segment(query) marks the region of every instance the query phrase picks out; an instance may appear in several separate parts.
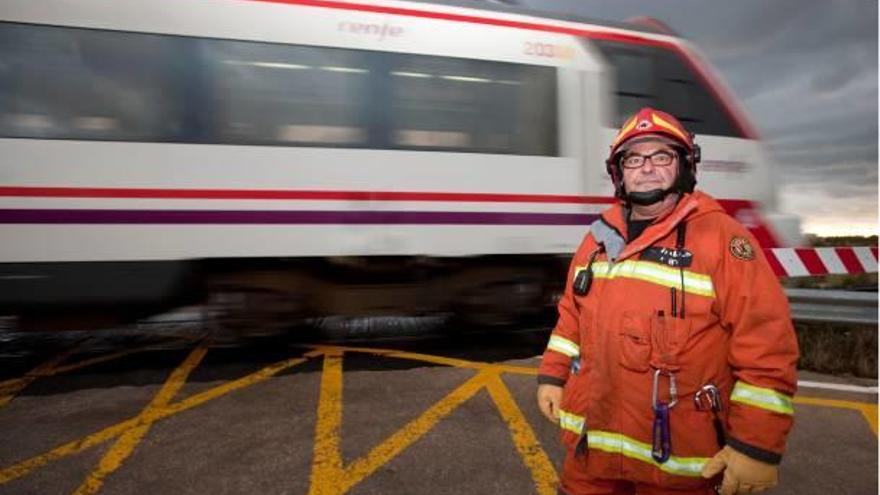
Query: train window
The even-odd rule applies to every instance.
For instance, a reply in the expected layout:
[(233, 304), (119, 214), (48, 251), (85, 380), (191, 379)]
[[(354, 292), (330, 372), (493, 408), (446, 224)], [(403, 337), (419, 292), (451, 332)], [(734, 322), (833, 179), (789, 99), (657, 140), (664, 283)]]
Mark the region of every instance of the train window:
[(248, 42), (9, 23), (0, 23), (0, 136), (9, 137), (360, 148), (434, 150), (554, 156), (558, 154), (556, 69), (507, 63), (346, 49)]
[(399, 55), (394, 57), (389, 73), (390, 103), (389, 129), (390, 147), (401, 149), (426, 149), (530, 155), (557, 155), (557, 137), (556, 72), (553, 68), (484, 61), (427, 56)]
[(174, 37), (4, 23), (0, 23), (0, 136), (115, 140), (179, 140), (185, 131), (184, 96), (180, 79), (186, 72), (179, 57), (181, 40)]
[(649, 105), (673, 114), (694, 133), (725, 136), (743, 137), (721, 104), (712, 97), (703, 83), (683, 62), (678, 55), (661, 48), (634, 45), (597, 39), (596, 45), (614, 68), (616, 103), (613, 126), (620, 126), (626, 118), (643, 106)]
[(211, 124), (214, 140), (224, 143), (251, 144), (277, 144), (323, 146), (367, 146), (370, 121), (370, 89), (374, 77), (370, 58), (350, 50), (230, 41), (202, 40), (207, 67), (206, 90), (210, 99), (207, 105), (212, 111)]
[(654, 59), (646, 54), (636, 51), (621, 51), (614, 55), (617, 81), (617, 92), (618, 114), (625, 116), (632, 115), (644, 106), (652, 104), (656, 92), (655, 80), (652, 76), (654, 72)]

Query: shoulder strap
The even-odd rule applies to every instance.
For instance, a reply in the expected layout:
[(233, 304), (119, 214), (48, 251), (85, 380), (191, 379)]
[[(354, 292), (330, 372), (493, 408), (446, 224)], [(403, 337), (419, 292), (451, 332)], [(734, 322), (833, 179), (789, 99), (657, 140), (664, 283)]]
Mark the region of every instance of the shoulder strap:
[(676, 249), (683, 249), (684, 245), (685, 238), (687, 227), (686, 221), (682, 220), (677, 226)]

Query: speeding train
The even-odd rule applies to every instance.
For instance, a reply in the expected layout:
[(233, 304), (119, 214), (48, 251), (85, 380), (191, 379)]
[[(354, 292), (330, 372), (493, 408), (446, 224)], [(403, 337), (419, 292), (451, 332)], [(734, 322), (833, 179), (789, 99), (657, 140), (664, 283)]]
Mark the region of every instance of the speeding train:
[(603, 166), (612, 138), (625, 117), (646, 104), (674, 114), (694, 133), (703, 151), (698, 187), (711, 193), (768, 248), (798, 243), (799, 219), (776, 212), (771, 165), (756, 132), (723, 83), (693, 45), (652, 19), (613, 23), (534, 13), (503, 5), (368, 0), (5, 0), (0, 11), (0, 311), (26, 328), (100, 326), (206, 300), (231, 321), (284, 322), (310, 315), (367, 315), (448, 311), (480, 324), (519, 318), (550, 302), (564, 280), (567, 263), (592, 220), (615, 200)]

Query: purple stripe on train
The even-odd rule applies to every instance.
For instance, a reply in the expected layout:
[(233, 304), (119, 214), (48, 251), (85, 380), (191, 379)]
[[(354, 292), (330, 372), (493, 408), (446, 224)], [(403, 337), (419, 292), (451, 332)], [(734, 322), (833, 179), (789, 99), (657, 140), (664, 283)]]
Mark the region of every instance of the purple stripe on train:
[(299, 210), (287, 211), (265, 210), (144, 210), (74, 209), (0, 209), (0, 224), (350, 224), (498, 225), (587, 225), (596, 219), (599, 215), (572, 213), (480, 212), (430, 211), (321, 211)]

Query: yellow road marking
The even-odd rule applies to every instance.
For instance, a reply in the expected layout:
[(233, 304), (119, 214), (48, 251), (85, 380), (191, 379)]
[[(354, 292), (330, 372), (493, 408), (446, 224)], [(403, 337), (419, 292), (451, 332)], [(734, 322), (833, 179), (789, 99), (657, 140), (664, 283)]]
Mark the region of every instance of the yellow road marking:
[(58, 374), (78, 370), (90, 366), (110, 361), (133, 354), (157, 349), (164, 345), (180, 343), (181, 344), (193, 341), (194, 339), (181, 338), (157, 344), (152, 344), (136, 348), (127, 349), (117, 352), (84, 360), (55, 368), (52, 374)]
[(794, 396), (794, 404), (801, 404), (848, 409), (854, 410), (860, 412), (866, 420), (874, 433), (878, 435), (878, 422), (877, 405), (872, 403), (822, 398)]
[(377, 348), (356, 347), (342, 346), (314, 346), (315, 349), (327, 350), (332, 349), (344, 352), (354, 352), (372, 354), (387, 357), (428, 362), (435, 364), (460, 368), (480, 370), (490, 368), (506, 372), (520, 374), (533, 375), (537, 375), (537, 368), (535, 367), (508, 365), (500, 365), (489, 363), (417, 353)]
[(875, 404), (866, 404), (861, 407), (861, 413), (868, 423), (875, 435), (878, 435), (878, 406)]
[(50, 462), (81, 452), (118, 436), (133, 428), (149, 424), (190, 409), (227, 394), (263, 381), (285, 370), (305, 362), (310, 358), (321, 354), (313, 351), (305, 354), (303, 357), (290, 359), (279, 362), (246, 376), (199, 393), (178, 402), (146, 411), (139, 415), (111, 426), (92, 434), (59, 446), (52, 450), (0, 470), (0, 484), (16, 479)]
[[(520, 367), (501, 366), (419, 354), (377, 349), (319, 346), (317, 350), (325, 353), (315, 433), (314, 455), (310, 480), (309, 495), (342, 495), (401, 453), (435, 427), (438, 422), (447, 417), (463, 403), (486, 387), (511, 431), (514, 443), (530, 471), (540, 495), (555, 494), (556, 472), (521, 412), (500, 378), (500, 373), (510, 370), (521, 372)], [(344, 351), (369, 353), (390, 357), (421, 360), (439, 364), (454, 362), (457, 367), (476, 368), (479, 372), (371, 450), (368, 454), (345, 466), (341, 454), (342, 392), (342, 358)]]
[(415, 360), (448, 366), (462, 368), (469, 368), (474, 369), (480, 367), (482, 363), (478, 363), (470, 361), (454, 358), (407, 352), (387, 349), (343, 346), (315, 346), (316, 349), (330, 350), (331, 349), (346, 352), (354, 352), (372, 354), (387, 357), (393, 357), (405, 359)]
[(0, 484), (11, 481), (27, 474), (33, 470), (54, 461), (80, 452), (118, 436), (126, 431), (139, 425), (135, 418), (118, 423), (88, 436), (75, 440), (44, 453), (0, 470)]
[(341, 456), (342, 390), (342, 364), (343, 348), (322, 346), (317, 349), (325, 353), (320, 395), (318, 404), (313, 463), (310, 480), (309, 495), (342, 495), (414, 443), (484, 386), (489, 375), (484, 372), (479, 373), (436, 403), (426, 411), (375, 447), (365, 456), (357, 459), (346, 467)]
[(341, 493), (345, 492), (384, 465), (426, 434), (441, 420), (447, 417), (457, 408), (484, 387), (491, 374), (485, 371), (479, 373), (454, 390), (427, 410), (417, 418), (406, 425), (373, 449), (364, 457), (353, 462), (345, 470), (345, 476)]
[(819, 405), (820, 406), (840, 408), (854, 409), (858, 410), (867, 403), (835, 399), (831, 399), (812, 397), (795, 396), (793, 401), (797, 404)]
[(56, 355), (27, 373), (22, 378), (13, 379), (0, 382), (0, 409), (8, 404), (22, 390), (39, 377), (50, 376), (59, 364), (78, 351), (86, 339), (82, 339), (70, 348)]
[(310, 478), (310, 495), (329, 495), (338, 493), (336, 484), (341, 481), (343, 474), (343, 463), (340, 452), (340, 431), (342, 419), (342, 352), (334, 349), (328, 349), (324, 355), (324, 359), (318, 408), (313, 453), (313, 460)]
[(557, 493), (558, 476), (548, 456), (541, 446), (533, 430), (501, 378), (496, 373), (487, 384), (487, 388), (502, 417), (507, 424), (517, 450), (530, 471), (539, 495), (553, 495)]
[[(501, 373), (536, 375), (536, 367), (503, 365), (383, 349), (335, 346), (316, 346), (301, 357), (281, 361), (244, 377), (218, 386), (172, 404), (168, 403), (176, 391), (160, 401), (159, 396), (139, 415), (19, 463), (0, 470), (0, 484), (16, 479), (52, 461), (78, 453), (119, 436), (123, 436), (104, 458), (98, 469), (110, 473), (117, 468), (115, 458), (121, 463), (130, 453), (117, 457), (108, 455), (118, 447), (117, 456), (129, 446), (133, 449), (142, 436), (133, 432), (145, 431), (155, 422), (190, 409), (227, 394), (263, 381), (310, 358), (325, 355), (316, 432), (311, 494), (339, 495), (344, 493), (410, 446), (485, 386), (510, 430), (516, 447), (530, 471), (540, 494), (549, 493), (546, 488), (555, 484), (556, 474), (527, 422), (500, 377)], [(342, 415), (342, 356), (344, 352), (356, 352), (477, 370), (477, 374), (361, 458), (344, 467), (340, 452), (340, 431)], [(19, 390), (39, 376), (75, 369), (130, 353), (122, 352), (61, 367), (56, 366), (76, 350), (72, 348), (67, 355), (59, 356), (35, 369), (25, 377), (0, 383), (0, 393), (5, 391), (2, 387)], [(859, 410), (877, 434), (877, 408), (876, 404), (796, 396), (795, 403)], [(191, 368), (181, 375), (181, 386)], [(198, 363), (199, 357), (194, 359), (193, 367)]]
[[(11, 379), (0, 382), (0, 408), (9, 403), (14, 397), (31, 383), (38, 378), (51, 376), (68, 372), (120, 358), (135, 353), (147, 351), (168, 343), (150, 345), (121, 351), (61, 366), (60, 364), (80, 349), (85, 341), (85, 338), (70, 349), (61, 353), (19, 378)], [(194, 339), (182, 338), (169, 343), (179, 342), (183, 343)]]
[[(123, 462), (130, 456), (151, 427), (152, 422), (131, 429), (125, 432), (105, 454), (99, 462), (97, 467), (84, 481), (78, 489), (74, 491), (74, 495), (88, 495), (96, 493), (100, 490), (106, 478), (122, 466)], [(155, 409), (167, 405), (185, 384), (188, 377), (201, 361), (207, 352), (206, 347), (202, 344), (195, 348), (178, 368), (173, 371), (163, 386), (147, 406), (141, 414), (146, 414)]]

